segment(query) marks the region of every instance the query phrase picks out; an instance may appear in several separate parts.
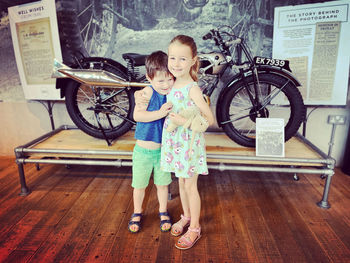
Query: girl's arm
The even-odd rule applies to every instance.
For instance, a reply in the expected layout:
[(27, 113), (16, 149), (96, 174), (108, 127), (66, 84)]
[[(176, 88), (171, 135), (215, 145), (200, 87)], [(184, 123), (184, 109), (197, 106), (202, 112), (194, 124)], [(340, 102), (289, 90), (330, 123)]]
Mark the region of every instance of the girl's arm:
[(143, 89), (139, 92), (142, 94), (142, 97), (148, 99), (148, 103), (139, 102), (140, 98), (137, 96), (135, 96), (135, 108), (133, 114), (134, 120), (138, 122), (149, 122), (160, 119), (166, 116), (170, 111), (172, 107), (172, 105), (170, 102), (163, 104), (161, 108), (159, 110), (155, 111), (147, 111), (148, 105), (153, 93), (153, 91), (151, 87), (148, 86)]
[(214, 124), (214, 116), (209, 106), (206, 102), (203, 97), (202, 91), (200, 89), (198, 85), (193, 85), (191, 88), (189, 93), (190, 97), (196, 105), (200, 110), (206, 119), (208, 120), (209, 126)]

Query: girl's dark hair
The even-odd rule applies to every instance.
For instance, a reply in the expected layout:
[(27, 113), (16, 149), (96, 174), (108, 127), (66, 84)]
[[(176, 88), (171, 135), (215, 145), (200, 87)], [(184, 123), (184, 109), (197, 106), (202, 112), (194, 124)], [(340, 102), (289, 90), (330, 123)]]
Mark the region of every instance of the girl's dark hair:
[(171, 75), (172, 75), (168, 69), (167, 65), (168, 61), (168, 57), (166, 53), (162, 51), (156, 51), (147, 56), (145, 63), (146, 71), (146, 72), (149, 78), (152, 80), (158, 71), (165, 72)]
[[(190, 47), (192, 54), (192, 58), (195, 58), (197, 55), (197, 47), (195, 42), (193, 38), (189, 36), (185, 35), (178, 35), (171, 40), (170, 44), (171, 44), (177, 41), (182, 44), (187, 46)], [(196, 60), (193, 66), (191, 67), (190, 72), (190, 76), (191, 76), (193, 80), (198, 81), (198, 75), (197, 75), (199, 68), (199, 61), (197, 57)]]

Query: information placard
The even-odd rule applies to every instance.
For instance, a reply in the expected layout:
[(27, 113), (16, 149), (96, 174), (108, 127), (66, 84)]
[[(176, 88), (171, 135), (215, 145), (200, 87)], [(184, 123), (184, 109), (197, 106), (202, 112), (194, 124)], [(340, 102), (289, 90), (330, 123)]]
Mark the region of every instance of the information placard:
[(26, 99), (35, 100), (60, 100), (60, 93), (55, 86), (55, 79), (51, 78), (54, 57), (62, 61), (56, 15), (55, 0), (43, 0), (37, 2), (11, 7), (8, 9), (13, 45), (15, 53), (17, 67), (24, 93)]
[(256, 118), (256, 156), (279, 157), (285, 157), (285, 151), (284, 144), (285, 146), (284, 137), (284, 119), (276, 118)]
[(293, 73), (302, 84), (301, 91), (305, 104), (310, 105), (346, 105), (347, 101), (349, 65), (350, 49), (350, 37), (349, 39), (350, 25), (349, 21), (350, 15), (350, 0), (344, 0), (340, 1), (333, 1), (322, 3), (291, 6), (279, 7), (275, 8), (273, 47), (273, 58), (288, 59)]

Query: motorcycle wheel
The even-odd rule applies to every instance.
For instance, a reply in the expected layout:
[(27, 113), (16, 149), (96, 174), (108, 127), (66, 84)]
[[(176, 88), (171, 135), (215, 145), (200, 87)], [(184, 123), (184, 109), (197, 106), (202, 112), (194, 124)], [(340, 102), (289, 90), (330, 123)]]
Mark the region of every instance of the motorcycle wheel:
[[(94, 87), (84, 85), (73, 80), (70, 80), (65, 90), (65, 101), (67, 110), (72, 120), (79, 129), (93, 137), (104, 139), (104, 137), (98, 124), (96, 114), (98, 115), (101, 124), (108, 139), (114, 139), (124, 134), (130, 130), (134, 124), (132, 117), (134, 106), (134, 100), (133, 91), (128, 87), (115, 88), (94, 86)], [(112, 73), (124, 80), (127, 80), (126, 69), (108, 64), (102, 64), (99, 62), (94, 67), (94, 69), (102, 69)], [(82, 65), (83, 68), (89, 68), (91, 65), (91, 60), (86, 60)]]
[(297, 87), (289, 81), (282, 77), (274, 74), (266, 73), (262, 73), (258, 75), (260, 84), (258, 90), (260, 101), (257, 108), (254, 108), (249, 95), (256, 97), (254, 90), (254, 78), (250, 76), (243, 80), (238, 81), (226, 92), (222, 102), (221, 119), (221, 124), (225, 133), (234, 141), (242, 146), (251, 147), (255, 147), (256, 131), (256, 118), (283, 118), (285, 125), (285, 142), (295, 135), (304, 119), (305, 119), (306, 109), (304, 105), (302, 97)]

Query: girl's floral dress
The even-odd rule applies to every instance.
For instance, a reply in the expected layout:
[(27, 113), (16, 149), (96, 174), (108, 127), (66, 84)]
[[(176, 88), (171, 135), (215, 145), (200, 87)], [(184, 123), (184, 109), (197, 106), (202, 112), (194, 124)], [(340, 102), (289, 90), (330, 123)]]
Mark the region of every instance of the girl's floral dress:
[[(192, 132), (190, 129), (184, 129), (181, 125), (171, 132), (167, 132), (166, 129), (170, 121), (169, 117), (166, 117), (164, 124), (162, 136), (161, 159), (161, 169), (170, 172), (174, 172), (176, 177), (189, 178), (197, 174), (208, 174), (208, 171), (206, 159), (206, 149), (204, 135), (203, 133), (196, 133), (192, 148), (192, 155), (189, 154)], [(183, 109), (196, 104), (190, 99), (189, 92), (192, 86), (198, 84), (195, 82), (181, 88), (175, 89), (173, 88), (167, 96), (167, 101), (172, 102), (173, 106), (172, 111), (176, 113), (180, 112)]]

